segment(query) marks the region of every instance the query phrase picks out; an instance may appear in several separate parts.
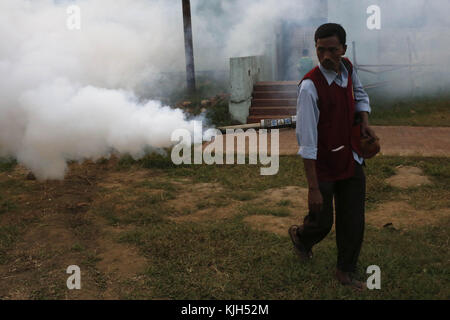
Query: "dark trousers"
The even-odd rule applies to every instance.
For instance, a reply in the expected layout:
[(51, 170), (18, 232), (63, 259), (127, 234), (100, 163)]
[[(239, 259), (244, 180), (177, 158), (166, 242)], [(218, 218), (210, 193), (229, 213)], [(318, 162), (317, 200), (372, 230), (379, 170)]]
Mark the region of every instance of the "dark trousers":
[(305, 217), (303, 226), (298, 231), (300, 239), (307, 248), (311, 248), (325, 238), (331, 230), (333, 223), (333, 197), (334, 199), (336, 218), (336, 239), (338, 252), (337, 265), (338, 269), (344, 272), (356, 272), (357, 261), (359, 256), (363, 240), (365, 221), (365, 205), (366, 179), (362, 166), (355, 162), (355, 174), (351, 178), (334, 182), (319, 182), (319, 187), (324, 201), (321, 213), (310, 213)]

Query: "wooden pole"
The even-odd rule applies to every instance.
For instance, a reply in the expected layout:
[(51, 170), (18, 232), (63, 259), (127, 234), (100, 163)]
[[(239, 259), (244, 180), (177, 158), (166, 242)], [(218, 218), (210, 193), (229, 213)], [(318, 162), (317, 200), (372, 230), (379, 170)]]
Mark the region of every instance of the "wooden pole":
[(196, 88), (195, 75), (194, 56), (193, 43), (192, 31), (191, 14), (190, 0), (182, 0), (184, 30), (185, 48), (186, 65), (187, 87), (189, 92), (195, 92)]
[(409, 74), (411, 90), (411, 94), (412, 96), (416, 93), (415, 90), (415, 83), (412, 68), (412, 62), (413, 64), (412, 57), (412, 47), (410, 38), (407, 36), (408, 49), (409, 67)]
[(356, 45), (355, 41), (352, 41), (352, 47), (353, 57), (353, 61), (352, 61), (356, 69), (358, 70), (358, 66), (356, 54)]

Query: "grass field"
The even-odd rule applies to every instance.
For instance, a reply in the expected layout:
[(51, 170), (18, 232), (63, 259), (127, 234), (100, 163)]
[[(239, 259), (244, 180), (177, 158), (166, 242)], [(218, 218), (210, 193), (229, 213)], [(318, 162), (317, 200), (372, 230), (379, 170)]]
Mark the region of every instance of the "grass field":
[[(259, 176), (259, 166), (196, 166), (176, 167), (163, 156), (149, 156), (139, 161), (134, 161), (128, 157), (71, 165), (65, 180), (41, 182), (26, 179), (27, 171), (13, 161), (1, 161), (0, 166), (0, 299), (9, 299), (277, 299), (450, 299), (449, 242), (450, 218), (450, 166), (448, 158), (420, 158), (378, 157), (370, 161), (367, 168), (368, 184), (365, 240), (360, 258), (360, 274), (367, 279), (366, 267), (377, 264), (381, 269), (381, 289), (360, 294), (338, 284), (333, 277), (336, 259), (335, 230), (314, 249), (315, 257), (310, 263), (301, 264), (294, 253), (286, 231), (290, 224), (298, 222), (306, 213), (305, 178), (299, 157), (281, 157), (279, 175), (271, 177)], [(421, 168), (432, 184), (401, 189), (389, 185), (385, 180), (396, 174), (397, 166), (412, 166)], [(79, 265), (82, 273), (82, 290), (69, 291), (66, 286), (68, 265)]]
[(371, 124), (376, 125), (397, 126), (395, 125), (408, 126), (426, 126), (446, 127), (450, 126), (450, 97), (448, 95), (432, 95), (420, 97), (415, 97), (387, 100), (375, 95), (372, 100), (372, 107), (373, 111), (370, 118)]

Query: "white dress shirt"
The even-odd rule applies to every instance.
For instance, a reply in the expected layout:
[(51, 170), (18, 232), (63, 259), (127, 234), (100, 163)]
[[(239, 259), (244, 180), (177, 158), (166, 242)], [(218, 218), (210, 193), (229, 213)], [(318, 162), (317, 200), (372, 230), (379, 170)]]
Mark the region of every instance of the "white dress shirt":
[[(297, 126), (296, 133), (298, 142), (300, 149), (298, 153), (302, 158), (316, 160), (318, 148), (318, 134), (317, 127), (319, 122), (320, 112), (317, 105), (318, 99), (318, 94), (315, 86), (311, 79), (307, 79), (302, 82), (299, 88), (297, 104)], [(352, 78), (355, 97), (355, 112), (366, 112), (371, 113), (369, 97), (365, 91), (355, 70), (353, 68)], [(334, 82), (342, 88), (346, 88), (348, 84), (348, 71), (341, 61), (341, 73), (339, 76), (336, 72), (325, 69), (319, 62), (319, 68), (330, 86)], [(362, 164), (364, 160), (361, 156), (360, 158), (357, 153), (353, 151), (354, 158), (358, 163)]]

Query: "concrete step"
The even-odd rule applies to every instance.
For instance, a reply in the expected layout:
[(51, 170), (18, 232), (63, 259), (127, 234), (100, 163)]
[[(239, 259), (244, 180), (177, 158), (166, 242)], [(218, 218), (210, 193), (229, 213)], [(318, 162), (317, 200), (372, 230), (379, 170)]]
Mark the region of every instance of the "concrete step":
[(258, 123), (262, 120), (267, 119), (281, 119), (296, 115), (296, 110), (298, 90), (298, 81), (284, 81), (282, 82), (258, 82), (254, 85), (252, 97), (253, 97), (249, 115), (246, 123)]
[(256, 107), (275, 106), (296, 106), (297, 104), (297, 99), (253, 99), (252, 102), (252, 106), (250, 107)]
[(297, 92), (298, 90), (298, 82), (259, 82), (254, 85), (254, 91), (293, 91)]
[(297, 112), (296, 107), (255, 107), (250, 109), (250, 116), (265, 115), (263, 116), (272, 115), (282, 115), (291, 116), (296, 115)]
[(253, 99), (297, 99), (297, 92), (295, 91), (254, 91), (252, 95)]

